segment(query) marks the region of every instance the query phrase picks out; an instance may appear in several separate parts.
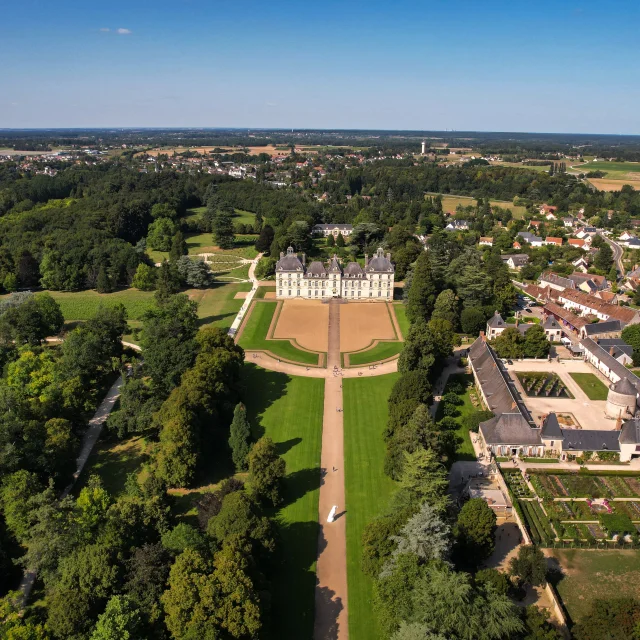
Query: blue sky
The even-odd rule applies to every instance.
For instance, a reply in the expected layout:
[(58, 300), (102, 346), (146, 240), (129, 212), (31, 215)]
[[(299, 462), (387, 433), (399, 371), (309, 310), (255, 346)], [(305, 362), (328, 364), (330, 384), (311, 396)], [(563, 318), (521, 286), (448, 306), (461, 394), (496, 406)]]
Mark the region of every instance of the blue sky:
[(640, 4), (636, 1), (597, 1), (389, 0), (295, 1), (139, 0), (96, 2), (89, 0), (23, 0), (2, 4), (0, 25), (0, 127), (76, 127), (175, 126), (430, 129), (614, 133), (640, 133)]

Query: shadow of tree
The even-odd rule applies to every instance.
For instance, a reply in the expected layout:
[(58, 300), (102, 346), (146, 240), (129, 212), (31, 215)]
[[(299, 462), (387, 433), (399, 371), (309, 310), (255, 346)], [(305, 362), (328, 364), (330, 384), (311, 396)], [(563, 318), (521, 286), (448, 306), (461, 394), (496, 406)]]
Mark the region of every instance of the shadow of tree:
[(297, 437), (286, 441), (276, 443), (276, 451), (278, 455), (283, 455), (291, 449), (298, 444), (302, 442), (302, 438)]
[(261, 418), (265, 411), (276, 401), (285, 395), (286, 387), (291, 378), (286, 374), (263, 369), (251, 363), (245, 363), (243, 370), (243, 383), (246, 391), (250, 390), (250, 393), (245, 392), (245, 402), (248, 418), (251, 424), (253, 438), (258, 439), (264, 435), (264, 429), (261, 425)]
[(301, 498), (308, 493), (320, 488), (321, 482), (321, 477), (320, 468), (315, 468), (308, 468), (293, 472), (287, 475), (284, 480), (283, 495), (285, 506), (291, 504)]
[(341, 598), (335, 596), (335, 592), (327, 587), (322, 587), (316, 586), (316, 595), (315, 600), (316, 610), (314, 630), (314, 637), (326, 640), (337, 640), (338, 636), (339, 628), (338, 618), (344, 606)]
[(315, 611), (315, 592), (316, 582), (315, 565), (319, 543), (320, 527), (317, 522), (305, 522), (287, 523), (278, 520), (279, 542), (275, 560), (277, 564), (277, 580), (273, 580), (273, 594), (272, 613), (274, 638), (312, 639), (313, 634)]

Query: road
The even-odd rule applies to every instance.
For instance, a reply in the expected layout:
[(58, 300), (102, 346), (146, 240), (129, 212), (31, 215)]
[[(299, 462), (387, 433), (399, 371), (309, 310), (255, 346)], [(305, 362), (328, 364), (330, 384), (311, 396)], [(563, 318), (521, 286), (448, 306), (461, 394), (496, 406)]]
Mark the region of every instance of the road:
[(598, 235), (604, 239), (610, 246), (612, 248), (614, 261), (618, 270), (620, 277), (624, 278), (625, 272), (622, 260), (623, 252), (623, 248), (618, 244), (610, 239), (604, 234), (600, 231), (597, 231)]

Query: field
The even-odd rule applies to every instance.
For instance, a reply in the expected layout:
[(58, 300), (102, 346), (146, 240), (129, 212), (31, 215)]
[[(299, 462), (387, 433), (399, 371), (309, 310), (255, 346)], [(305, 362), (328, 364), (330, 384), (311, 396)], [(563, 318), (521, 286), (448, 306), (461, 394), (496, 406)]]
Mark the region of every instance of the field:
[[(574, 165), (574, 168), (582, 173), (585, 173), (593, 171), (601, 171), (606, 172), (607, 177), (616, 178), (618, 174), (622, 174), (626, 177), (631, 177), (635, 179), (640, 179), (640, 164), (635, 162), (618, 162), (600, 161), (598, 162), (590, 162), (582, 164)], [(625, 175), (630, 173), (633, 174), (639, 174), (638, 176), (627, 176)]]
[[(186, 233), (185, 237), (188, 253), (191, 256), (202, 254), (219, 254), (222, 256), (237, 256), (243, 258), (252, 259), (256, 257), (258, 253), (254, 246), (256, 235), (236, 235), (234, 248), (226, 250), (222, 250), (214, 244), (212, 233)], [(154, 263), (161, 263), (164, 259), (168, 259), (170, 253), (166, 252), (147, 249), (146, 253)]]
[(557, 584), (557, 589), (567, 611), (573, 622), (578, 622), (589, 612), (592, 601), (597, 598), (622, 597), (640, 598), (640, 552), (633, 550), (600, 551), (596, 550), (563, 550), (555, 549), (548, 552), (549, 557), (556, 559), (564, 574)]
[(369, 521), (384, 512), (396, 485), (383, 471), (385, 447), (382, 435), (387, 421), (387, 400), (398, 373), (378, 377), (345, 379), (343, 383), (344, 402), (345, 480), (347, 520), (347, 558), (349, 633), (351, 640), (374, 640), (380, 636), (372, 611), (373, 580), (362, 573), (360, 568), (362, 531)]
[(590, 400), (607, 400), (608, 389), (594, 374), (588, 373), (571, 373), (569, 374), (580, 387)]
[[(238, 209), (234, 209), (233, 223), (250, 224), (254, 225), (255, 219), (255, 213)], [(203, 206), (190, 209), (187, 210), (187, 215), (183, 218), (186, 220), (194, 220), (206, 211), (207, 207)]]
[(249, 311), (250, 315), (245, 323), (239, 339), (240, 346), (247, 350), (268, 351), (273, 353), (276, 357), (307, 365), (319, 365), (319, 353), (307, 351), (298, 348), (289, 340), (279, 340), (267, 339), (274, 314), (278, 306), (277, 302), (254, 302)]
[[(473, 197), (465, 196), (442, 194), (442, 203), (444, 211), (454, 213), (458, 204), (464, 207), (472, 205), (476, 206), (477, 202)], [(514, 218), (522, 218), (527, 208), (523, 206), (517, 206), (509, 201), (503, 201), (491, 200), (490, 202), (492, 206), (498, 206), (512, 211)], [(439, 194), (433, 193), (427, 193), (428, 196), (434, 196)]]
[(277, 513), (280, 542), (272, 615), (275, 627), (274, 638), (311, 638), (313, 634), (314, 610), (315, 568), (319, 528), (318, 521), (318, 502), (320, 482), (320, 461), (324, 389), (324, 379), (293, 377), (266, 370), (247, 364), (244, 369), (245, 384), (248, 391), (246, 401), (249, 417), (256, 436), (267, 435), (273, 439), (287, 464), (287, 475), (284, 488), (285, 504)]
[(274, 332), (272, 337), (277, 339), (292, 340), (302, 348), (318, 352), (328, 352), (328, 329), (329, 305), (317, 300), (305, 300), (295, 299), (283, 301)]
[(617, 191), (621, 190), (623, 185), (629, 185), (636, 190), (640, 190), (640, 179), (620, 179), (618, 180), (610, 178), (589, 178), (588, 182), (592, 184), (596, 189), (603, 191)]
[[(449, 377), (444, 389), (443, 394), (450, 392), (451, 385), (455, 383), (461, 384), (464, 390), (462, 394), (457, 395), (464, 403), (457, 407), (458, 413), (454, 418), (458, 424), (458, 428), (456, 431), (457, 442), (456, 453), (456, 459), (461, 460), (472, 461), (476, 459), (475, 452), (470, 438), (468, 429), (462, 425), (466, 416), (471, 415), (480, 409), (475, 407), (471, 401), (470, 392), (473, 388), (473, 376), (469, 374), (454, 374)], [(440, 403), (436, 412), (436, 419), (439, 420), (443, 418), (443, 403)]]
[(359, 351), (371, 346), (375, 339), (397, 341), (398, 337), (391, 318), (390, 305), (383, 303), (348, 303), (340, 306), (340, 352)]

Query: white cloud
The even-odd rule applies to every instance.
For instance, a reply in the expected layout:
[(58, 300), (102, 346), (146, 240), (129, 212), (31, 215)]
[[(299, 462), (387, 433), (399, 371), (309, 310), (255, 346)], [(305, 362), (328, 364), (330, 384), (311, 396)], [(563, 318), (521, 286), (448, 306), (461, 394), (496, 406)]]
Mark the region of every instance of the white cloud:
[(111, 30), (108, 28), (101, 28), (100, 31), (103, 32), (108, 32)]
[(128, 35), (132, 33), (132, 31), (126, 28), (118, 28), (116, 31), (117, 34), (122, 35)]

